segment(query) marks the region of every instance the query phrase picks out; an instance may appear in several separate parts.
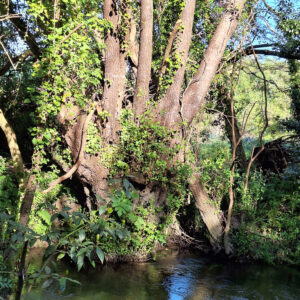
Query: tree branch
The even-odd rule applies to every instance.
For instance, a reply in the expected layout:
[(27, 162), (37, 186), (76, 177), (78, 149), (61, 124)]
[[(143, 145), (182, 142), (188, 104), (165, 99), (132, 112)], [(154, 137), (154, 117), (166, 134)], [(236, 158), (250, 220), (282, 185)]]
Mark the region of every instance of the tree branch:
[[(178, 56), (178, 59), (180, 63), (180, 66), (173, 77), (172, 82), (173, 82), (167, 90), (164, 98), (159, 101), (157, 108), (159, 114), (158, 119), (162, 125), (174, 129), (174, 125), (181, 120), (180, 110), (180, 100), (181, 92), (188, 55), (191, 41), (195, 7), (195, 0), (187, 0), (184, 8), (182, 12), (180, 17), (182, 28), (180, 32), (178, 40), (178, 44), (176, 50), (174, 50)], [(174, 33), (178, 30), (175, 27), (176, 31)]]
[[(28, 46), (34, 55), (39, 59), (41, 55), (41, 50), (35, 38), (28, 30), (28, 28), (26, 24), (22, 19), (18, 18), (9, 18), (10, 22), (14, 25), (22, 39), (26, 42)], [(13, 9), (12, 3), (10, 1), (9, 9), (9, 13), (12, 15), (16, 15), (16, 14)]]
[[(27, 51), (21, 55), (11, 58), (12, 62), (15, 64), (17, 64), (19, 62), (23, 62), (27, 59), (26, 58), (32, 55), (32, 52), (29, 50)], [(5, 66), (0, 69), (0, 76), (6, 75), (4, 74), (9, 70), (12, 65), (10, 61), (9, 60)]]
[(95, 111), (94, 108), (87, 116), (82, 129), (81, 142), (81, 146), (79, 152), (78, 158), (76, 162), (73, 166), (67, 173), (50, 183), (49, 187), (48, 189), (43, 191), (43, 195), (48, 193), (58, 184), (65, 180), (70, 178), (77, 170), (80, 166), (83, 160), (87, 134), (88, 124), (92, 117)]
[(246, 0), (231, 0), (228, 4), (219, 24), (216, 29), (210, 42), (204, 54), (204, 57), (195, 76), (188, 86), (184, 93), (182, 101), (182, 116), (184, 121), (190, 124), (200, 109), (204, 102), (205, 98), (223, 55), (228, 42), (236, 28), (238, 24), (243, 7)]
[[(261, 55), (265, 55), (274, 56), (287, 59), (295, 59), (299, 60), (300, 58), (300, 53), (293, 53), (282, 51), (278, 51), (263, 49), (255, 49), (255, 53)], [(250, 55), (254, 54), (254, 50), (253, 51), (252, 47), (248, 47), (249, 48), (244, 49), (244, 53), (241, 55)], [(264, 47), (263, 44), (262, 47)], [(254, 49), (254, 45), (253, 47)]]

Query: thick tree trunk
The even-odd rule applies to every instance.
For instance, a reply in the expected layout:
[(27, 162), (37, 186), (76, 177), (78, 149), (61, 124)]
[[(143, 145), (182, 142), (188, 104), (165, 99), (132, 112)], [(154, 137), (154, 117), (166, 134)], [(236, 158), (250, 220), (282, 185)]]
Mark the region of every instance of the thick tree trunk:
[(111, 22), (114, 28), (108, 32), (105, 41), (107, 49), (105, 53), (105, 81), (103, 94), (102, 96), (103, 108), (108, 114), (105, 131), (105, 137), (107, 142), (112, 142), (117, 140), (117, 133), (120, 128), (118, 120), (122, 107), (122, 103), (125, 91), (126, 57), (126, 50), (121, 51), (120, 42), (118, 35), (118, 21), (119, 17), (117, 3), (115, 0), (105, 0), (103, 6), (103, 14), (105, 19)]
[[(93, 195), (101, 197), (102, 199), (106, 199), (107, 197), (108, 184), (107, 180), (108, 174), (108, 170), (101, 163), (99, 157), (83, 153), (81, 163), (76, 172), (76, 175), (86, 188), (89, 187), (91, 188)], [(81, 148), (82, 134), (82, 129), (87, 116), (84, 115), (79, 115), (79, 111), (74, 112), (73, 118), (77, 118), (77, 122), (70, 126), (65, 125), (65, 120), (68, 120), (68, 116), (64, 114), (64, 110), (62, 108), (61, 115), (58, 119), (65, 130), (64, 137), (69, 149), (70, 149), (73, 160), (75, 164)], [(100, 199), (97, 200), (97, 205), (100, 205)]]
[(223, 230), (220, 218), (220, 212), (218, 209), (210, 199), (203, 186), (201, 182), (200, 176), (195, 171), (193, 175), (189, 180), (189, 186), (192, 193), (195, 199), (196, 205), (207, 228), (210, 234), (211, 239), (211, 243), (217, 252), (220, 248)]
[(140, 115), (145, 112), (146, 107), (146, 103), (149, 99), (149, 86), (151, 73), (152, 53), (152, 42), (153, 20), (153, 0), (141, 0), (141, 29), (140, 42), (138, 64), (137, 76), (137, 80), (135, 90), (133, 106), (136, 116)]
[(205, 98), (223, 55), (228, 42), (236, 28), (245, 2), (247, 0), (232, 0), (228, 4), (219, 24), (211, 40), (198, 69), (196, 74), (184, 93), (182, 101), (182, 112), (183, 120), (189, 124), (190, 124), (202, 106), (205, 100)]
[[(181, 120), (181, 111), (180, 98), (181, 92), (188, 55), (191, 42), (192, 32), (194, 17), (195, 4), (195, 0), (186, 0), (185, 6), (180, 17), (182, 29), (180, 32), (175, 31), (179, 35), (179, 39), (178, 45), (176, 49), (179, 59), (181, 63), (181, 67), (177, 71), (173, 78), (173, 82), (167, 90), (166, 94), (163, 99), (160, 100), (157, 107), (158, 119), (160, 123), (170, 129), (175, 129), (176, 124)], [(178, 25), (178, 20), (175, 26), (176, 28)]]

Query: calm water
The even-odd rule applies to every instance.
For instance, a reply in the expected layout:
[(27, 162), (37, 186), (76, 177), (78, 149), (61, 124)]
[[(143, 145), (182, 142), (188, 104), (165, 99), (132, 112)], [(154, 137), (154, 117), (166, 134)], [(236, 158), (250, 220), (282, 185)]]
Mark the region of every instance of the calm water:
[(137, 264), (125, 264), (110, 266), (105, 266), (98, 270), (84, 271), (79, 274), (74, 272), (71, 277), (81, 282), (82, 286), (69, 285), (66, 295), (62, 296), (56, 295), (51, 289), (42, 295), (38, 291), (24, 299), (38, 299), (107, 300), (163, 300), (168, 299), (172, 300), (189, 299), (235, 299), (300, 299), (300, 270), (295, 268), (280, 266), (275, 267), (263, 265), (245, 265), (229, 263), (223, 264), (217, 263), (211, 259), (188, 256), (170, 256), (160, 259), (156, 262)]

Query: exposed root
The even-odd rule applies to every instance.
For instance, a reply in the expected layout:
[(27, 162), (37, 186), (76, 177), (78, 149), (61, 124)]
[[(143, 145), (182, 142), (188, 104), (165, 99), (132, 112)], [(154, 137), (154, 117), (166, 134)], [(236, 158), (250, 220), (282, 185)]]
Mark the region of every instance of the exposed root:
[(178, 222), (176, 222), (170, 226), (169, 229), (171, 231), (169, 234), (168, 241), (168, 245), (172, 247), (173, 246), (182, 248), (186, 249), (188, 248), (192, 248), (197, 249), (202, 251), (206, 251), (207, 249), (204, 241), (201, 241), (190, 236), (184, 232), (184, 231)]

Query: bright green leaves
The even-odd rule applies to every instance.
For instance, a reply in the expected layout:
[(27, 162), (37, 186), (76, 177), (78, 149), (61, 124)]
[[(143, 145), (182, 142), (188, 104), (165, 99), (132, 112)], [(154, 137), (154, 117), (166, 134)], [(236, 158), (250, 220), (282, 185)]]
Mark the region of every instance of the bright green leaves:
[(112, 206), (115, 210), (117, 213), (119, 217), (121, 217), (126, 214), (130, 212), (132, 208), (132, 205), (130, 199), (128, 198), (127, 197), (124, 191), (120, 192), (118, 192), (116, 196), (114, 195), (111, 197), (112, 201)]
[[(34, 147), (41, 153), (46, 150), (54, 149), (58, 152), (62, 145), (61, 141), (55, 129), (58, 129), (57, 118), (63, 107), (69, 110), (73, 107), (78, 107), (82, 110), (86, 110), (93, 105), (95, 95), (101, 93), (103, 76), (103, 65), (102, 60), (105, 48), (104, 39), (104, 32), (113, 26), (101, 17), (102, 9), (98, 1), (71, 0), (65, 1), (63, 6), (59, 5), (59, 15), (54, 18), (54, 11), (53, 4), (46, 1), (34, 1), (30, 3), (29, 11), (38, 23), (45, 23), (47, 35), (43, 36), (43, 41), (46, 46), (43, 52), (43, 56), (39, 62), (35, 63), (33, 75), (42, 84), (37, 90), (29, 86), (32, 96), (30, 101), (37, 105), (35, 122), (40, 126), (35, 128), (33, 142)], [(90, 126), (87, 141), (87, 153), (95, 155), (99, 150), (99, 135), (95, 133), (96, 127)], [(64, 157), (63, 153), (56, 153), (60, 157)], [(47, 160), (40, 159), (41, 164)]]
[(100, 133), (96, 125), (96, 124), (90, 122), (88, 126), (87, 134), (87, 138), (86, 143), (85, 152), (92, 155), (98, 155), (101, 149), (101, 140)]
[[(50, 120), (56, 116), (60, 110), (63, 100), (74, 102), (82, 107), (89, 103), (92, 93), (99, 88), (100, 82), (103, 78), (103, 74), (99, 55), (103, 54), (104, 42), (104, 31), (112, 26), (110, 23), (100, 18), (101, 13), (101, 9), (98, 3), (92, 1), (87, 4), (83, 1), (75, 1), (75, 4), (68, 0), (64, 9), (60, 8), (60, 15), (56, 21), (55, 27), (48, 28), (48, 33), (43, 42), (49, 46), (44, 50), (44, 56), (39, 63), (35, 64), (34, 71), (35, 75), (44, 80), (37, 103), (39, 107), (38, 113), (43, 121)], [(30, 13), (39, 20), (43, 13), (48, 16), (50, 24), (53, 17), (53, 5), (40, 4), (40, 1), (33, 1), (30, 4)], [(63, 97), (66, 93), (68, 94), (67, 100)], [(88, 95), (86, 92), (87, 88), (89, 91)], [(95, 39), (97, 39), (97, 48), (96, 43)]]
[(145, 176), (147, 180), (151, 180), (163, 182), (167, 181), (167, 172), (168, 162), (171, 162), (176, 150), (170, 147), (171, 136), (167, 129), (154, 122), (147, 116), (142, 117), (140, 121), (140, 125), (137, 127), (132, 119), (132, 112), (130, 111), (124, 110), (121, 117), (121, 123), (122, 127), (120, 135), (120, 144), (117, 155), (118, 159), (114, 165), (114, 169), (112, 169), (112, 175), (118, 172), (122, 174), (126, 175), (128, 171), (141, 173)]
[(98, 247), (96, 247), (96, 253), (98, 257), (102, 264), (104, 261), (104, 254), (102, 250)]

